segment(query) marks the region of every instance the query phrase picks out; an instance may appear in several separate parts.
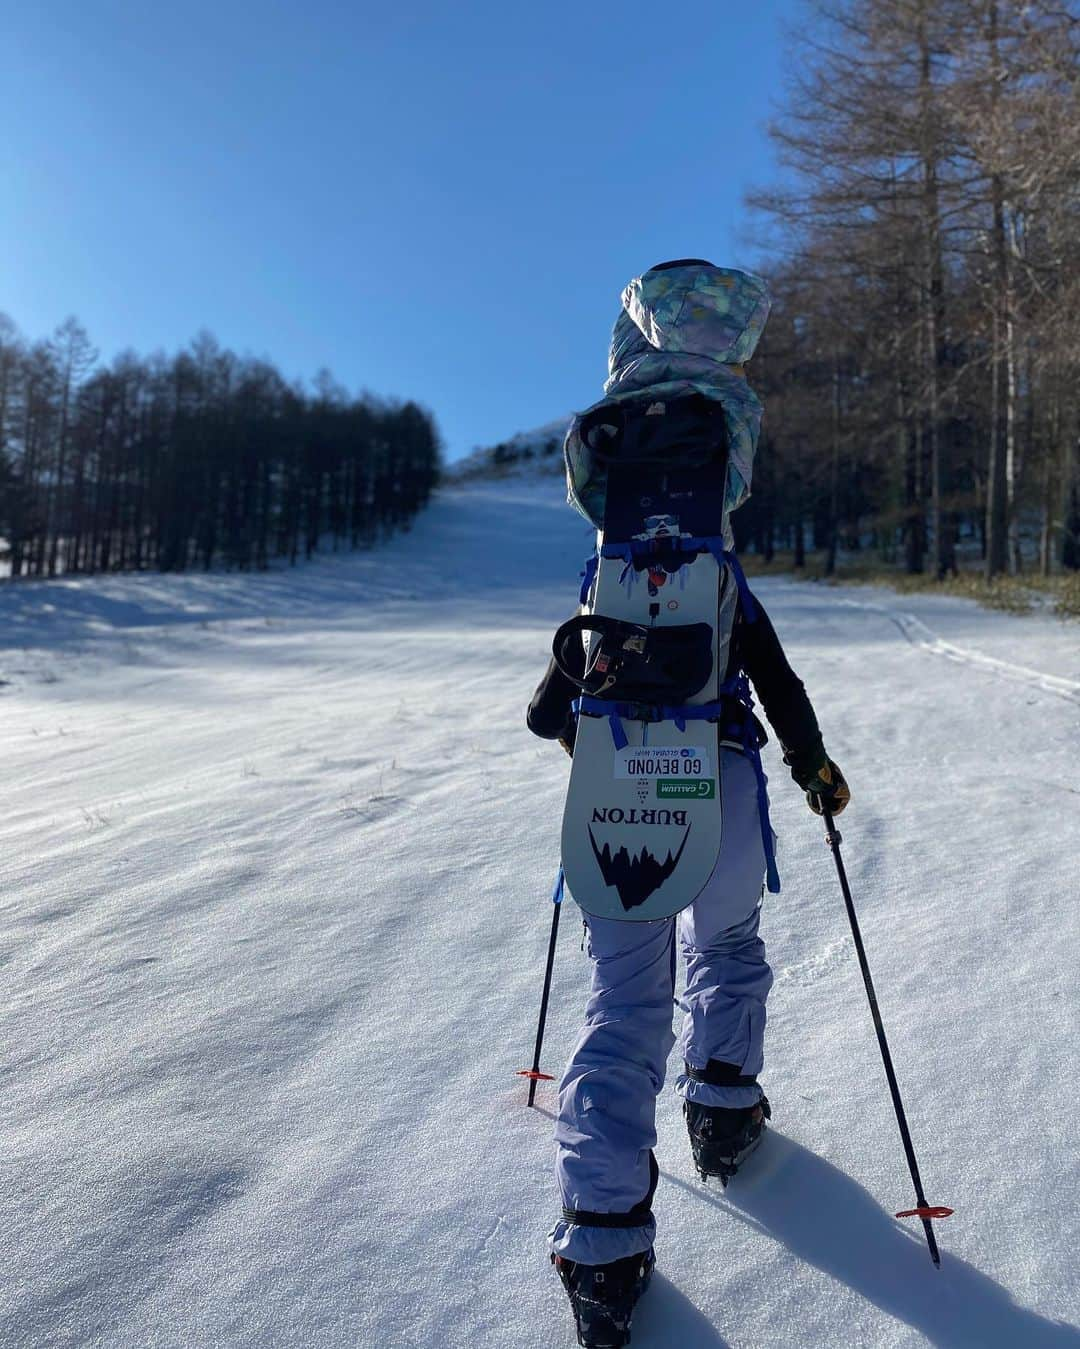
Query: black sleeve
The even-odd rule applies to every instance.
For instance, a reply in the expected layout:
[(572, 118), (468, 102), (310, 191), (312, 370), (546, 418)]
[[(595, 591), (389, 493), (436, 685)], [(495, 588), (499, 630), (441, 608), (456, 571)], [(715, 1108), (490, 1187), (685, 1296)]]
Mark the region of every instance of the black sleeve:
[[(541, 738), (562, 740), (572, 746), (576, 729), (576, 723), (571, 707), (572, 701), (580, 695), (580, 689), (565, 676), (552, 659), (543, 678), (537, 688), (527, 710), (526, 719), (528, 729)], [(569, 643), (571, 656), (576, 660), (580, 657), (581, 673), (584, 672), (585, 655), (583, 646), (579, 642)]]
[(742, 665), (753, 684), (767, 719), (774, 728), (796, 780), (811, 778), (826, 759), (821, 733), (814, 710), (802, 682), (790, 665), (765, 609), (755, 597), (757, 620), (749, 623), (741, 614), (738, 623), (738, 654)]

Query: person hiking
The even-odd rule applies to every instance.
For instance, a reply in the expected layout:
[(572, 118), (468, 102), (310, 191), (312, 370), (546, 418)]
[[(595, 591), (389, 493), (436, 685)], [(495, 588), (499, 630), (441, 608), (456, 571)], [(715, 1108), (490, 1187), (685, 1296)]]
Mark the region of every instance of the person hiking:
[[(763, 1067), (766, 1002), (773, 978), (758, 927), (766, 874), (775, 873), (760, 750), (767, 736), (745, 697), (729, 700), (728, 719), (718, 749), (718, 779), (723, 825), (718, 857), (709, 880), (687, 909), (659, 921), (624, 921), (584, 914), (592, 983), (582, 1031), (560, 1084), (555, 1128), (556, 1172), (564, 1212), (549, 1234), (551, 1259), (571, 1300), (581, 1346), (618, 1346), (628, 1343), (632, 1310), (653, 1273), (656, 1226), (650, 1206), (657, 1182), (655, 1108), (674, 1041), (672, 1014), (677, 949), (687, 968), (676, 1092), (681, 1097), (694, 1163), (700, 1175), (728, 1181), (759, 1142), (771, 1109), (758, 1080)], [(639, 408), (654, 396), (707, 395), (725, 408), (731, 509), (747, 496), (759, 407), (731, 357), (752, 351), (769, 307), (760, 279), (692, 259), (659, 264), (628, 285), (613, 335), (605, 402), (632, 393)], [(738, 597), (730, 619), (723, 689), (747, 676), (783, 749), (785, 762), (812, 809), (840, 814), (851, 797), (843, 775), (826, 753), (816, 715), (764, 608), (737, 569)], [(581, 697), (590, 657), (580, 639), (552, 660), (527, 710), (530, 731), (574, 751)], [(566, 435), (571, 498), (595, 524), (603, 521), (581, 436), (588, 414), (581, 414)], [(716, 531), (728, 533), (727, 509)]]

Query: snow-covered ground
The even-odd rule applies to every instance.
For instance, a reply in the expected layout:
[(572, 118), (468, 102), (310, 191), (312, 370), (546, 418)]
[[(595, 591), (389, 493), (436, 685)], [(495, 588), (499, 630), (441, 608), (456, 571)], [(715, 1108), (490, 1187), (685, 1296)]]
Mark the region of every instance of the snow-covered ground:
[[(551, 1171), (551, 1084), (529, 1112), (518, 1070), (531, 1055), (567, 760), (528, 736), (522, 718), (555, 625), (571, 610), (588, 536), (551, 479), (445, 490), (409, 534), (376, 553), (328, 558), (289, 574), (106, 578), (0, 590), (0, 955), (3, 979), (0, 1121), (0, 1337), (3, 1346), (571, 1346), (571, 1321), (542, 1240), (556, 1210)], [(890, 1217), (913, 1200), (830, 857), (815, 821), (769, 747), (784, 892), (768, 899), (764, 925), (775, 970), (766, 1077), (776, 1129), (726, 1193), (695, 1181), (675, 1097), (660, 1099), (659, 1275), (635, 1319), (634, 1347), (1079, 1346), (1077, 1133), (1080, 791), (1080, 627), (983, 611), (968, 603), (774, 581), (757, 584), (856, 795), (844, 822), (845, 852), (931, 1202), (957, 1209), (938, 1229), (944, 1268), (933, 1270), (918, 1227)], [(562, 927), (545, 1060), (557, 1072), (575, 1036), (588, 974), (571, 908)]]

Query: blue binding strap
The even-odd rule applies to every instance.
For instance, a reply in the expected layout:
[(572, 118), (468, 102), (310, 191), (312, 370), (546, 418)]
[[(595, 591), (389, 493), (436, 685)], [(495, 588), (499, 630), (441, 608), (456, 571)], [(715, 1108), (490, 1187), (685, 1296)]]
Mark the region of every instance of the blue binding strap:
[(624, 715), (630, 719), (630, 713), (636, 705), (616, 703), (583, 695), (571, 703), (571, 709), (578, 718), (583, 713), (598, 717), (602, 716), (608, 719), (615, 748), (620, 751), (629, 744), (621, 719)]
[(619, 544), (605, 544), (598, 555), (610, 560), (622, 560), (624, 565), (619, 577), (619, 585), (629, 582), (632, 586), (635, 552), (635, 543), (631, 542)]
[(621, 750), (627, 746), (629, 742), (623, 726), (620, 713), (614, 709), (608, 715), (609, 725), (616, 750)]
[(586, 561), (584, 569), (581, 574), (582, 578), (582, 583), (579, 596), (580, 605), (585, 605), (588, 600), (589, 593), (599, 565), (599, 555), (594, 552)]
[(756, 605), (737, 555), (726, 548), (722, 536), (679, 536), (664, 538), (659, 546), (656, 541), (636, 539), (618, 543), (603, 544), (599, 555), (607, 559), (623, 561), (624, 565), (619, 581), (625, 584), (637, 561), (646, 562), (666, 548), (678, 553), (691, 554), (709, 553), (721, 568), (727, 564), (731, 569), (739, 595), (745, 620), (750, 623), (756, 622), (758, 614)]
[(600, 557), (611, 560), (621, 560), (628, 566), (632, 566), (635, 559), (655, 550), (651, 549), (641, 541), (633, 540), (622, 543), (605, 543), (600, 550)]
[(622, 724), (623, 718), (648, 723), (668, 720), (674, 722), (680, 731), (685, 731), (687, 722), (694, 721), (717, 720), (724, 714), (724, 705), (718, 701), (695, 705), (668, 706), (625, 702), (617, 702), (583, 695), (571, 704), (575, 713), (607, 718), (611, 727), (615, 748), (620, 750), (626, 747), (629, 742)]
[(745, 753), (752, 765), (757, 783), (757, 793), (762, 839), (766, 863), (766, 880), (769, 893), (776, 894), (782, 890), (776, 861), (773, 831), (771, 827), (767, 789), (767, 782), (755, 736), (752, 740), (753, 726), (748, 723), (747, 735), (744, 741)]
[(755, 773), (762, 840), (766, 863), (766, 880), (769, 893), (780, 893), (781, 887), (775, 853), (774, 836), (770, 820), (767, 782), (755, 733), (752, 713), (754, 702), (748, 679), (744, 672), (737, 676), (739, 702), (747, 709), (748, 715), (743, 735), (744, 752), (749, 759)]
[(734, 577), (738, 591), (744, 619), (749, 623), (757, 622), (758, 613), (756, 603), (751, 593), (742, 567), (735, 553), (731, 551), (724, 551), (723, 557), (730, 567)]

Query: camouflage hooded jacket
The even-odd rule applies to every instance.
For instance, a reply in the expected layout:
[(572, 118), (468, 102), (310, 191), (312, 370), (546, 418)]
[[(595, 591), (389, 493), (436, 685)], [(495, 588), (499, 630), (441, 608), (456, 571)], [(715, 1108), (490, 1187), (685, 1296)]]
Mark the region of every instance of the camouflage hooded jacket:
[(753, 353), (768, 317), (770, 302), (765, 282), (753, 274), (697, 262), (651, 270), (631, 281), (622, 294), (622, 309), (613, 328), (604, 399), (572, 420), (564, 442), (569, 502), (597, 527), (602, 527), (607, 475), (579, 434), (583, 418), (601, 407), (644, 396), (667, 400), (695, 392), (722, 403), (730, 447), (722, 535), (731, 547), (730, 513), (748, 498), (762, 410), (740, 367)]

